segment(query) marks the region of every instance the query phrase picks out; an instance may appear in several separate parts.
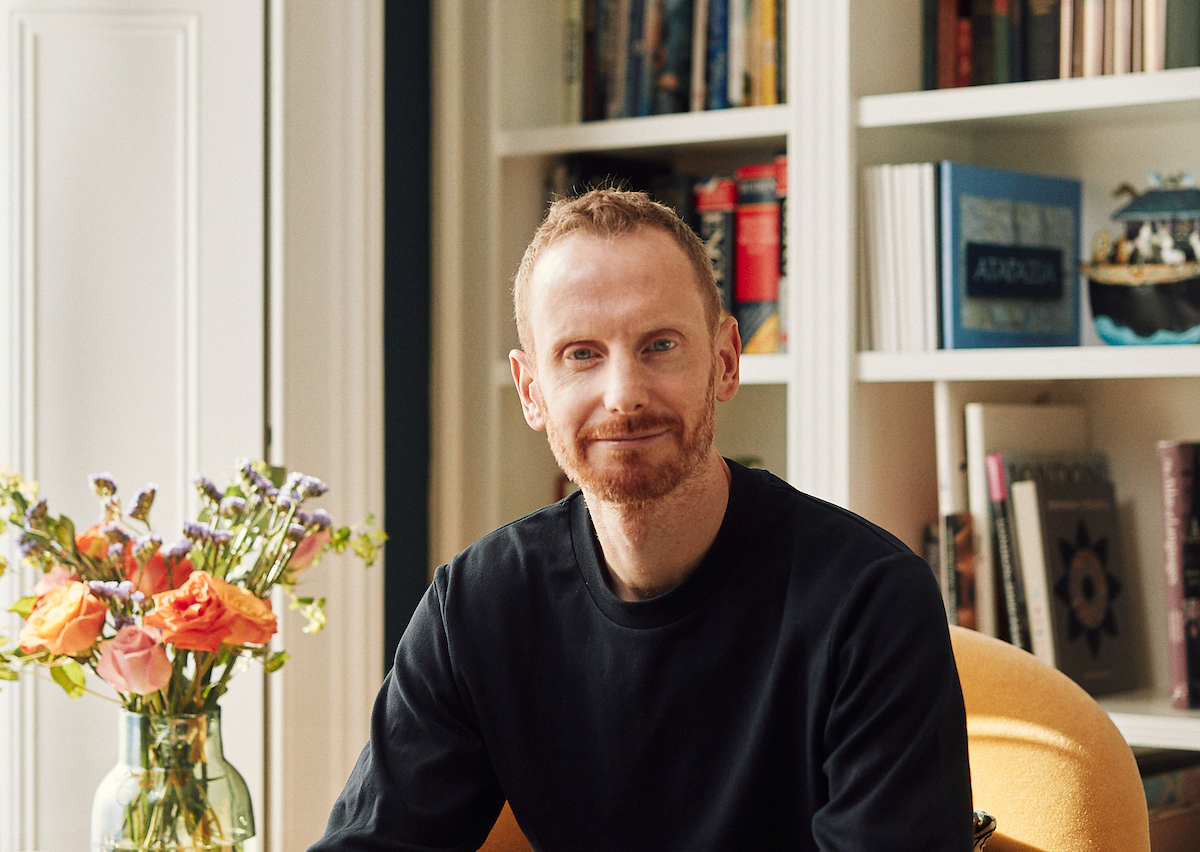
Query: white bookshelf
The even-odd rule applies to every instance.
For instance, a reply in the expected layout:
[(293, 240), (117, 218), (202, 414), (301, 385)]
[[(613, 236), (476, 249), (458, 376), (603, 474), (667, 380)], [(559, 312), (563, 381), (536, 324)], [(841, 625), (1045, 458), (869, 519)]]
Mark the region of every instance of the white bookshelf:
[(727, 168), (785, 148), (789, 158), (789, 352), (743, 360), (743, 390), (718, 416), (718, 445), (729, 454), (755, 453), (800, 488), (859, 512), (919, 547), (922, 527), (938, 513), (938, 434), (946, 435), (962, 401), (1051, 399), (1083, 402), (1090, 411), (1094, 444), (1107, 450), (1118, 494), (1145, 690), (1103, 702), (1131, 743), (1200, 747), (1200, 714), (1172, 711), (1161, 697), (1167, 685), (1165, 621), (1162, 617), (1161, 520), (1154, 443), (1161, 438), (1200, 437), (1200, 347), (1085, 347), (888, 354), (856, 351), (857, 190), (860, 168), (872, 164), (946, 159), (1079, 177), (1084, 190), (1083, 245), (1118, 206), (1109, 193), (1122, 181), (1142, 185), (1147, 170), (1200, 172), (1200, 69), (923, 92), (920, 85), (920, 0), (792, 0), (788, 10), (788, 105), (570, 125), (560, 123), (558, 70), (562, 4), (556, 0), (469, 0), (448, 32), (434, 37), (448, 57), (440, 66), (435, 172), (442, 235), (437, 239), (435, 369), (441, 391), (435, 412), (435, 556), (443, 559), (481, 533), (547, 501), (556, 469), (541, 435), (527, 430), (503, 358), (515, 341), (507, 293), (519, 256), (541, 215), (544, 179), (555, 157), (582, 151), (655, 159), (687, 172)]

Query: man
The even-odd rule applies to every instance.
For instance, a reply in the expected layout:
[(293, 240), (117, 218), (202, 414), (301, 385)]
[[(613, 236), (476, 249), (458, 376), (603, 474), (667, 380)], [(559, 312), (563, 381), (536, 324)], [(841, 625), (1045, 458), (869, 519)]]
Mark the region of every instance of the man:
[(731, 399), (738, 389), (740, 342), (735, 319), (722, 317), (716, 284), (701, 242), (672, 212), (639, 194), (600, 190), (554, 205), (526, 252), (513, 289), (521, 348), (509, 355), (526, 422), (546, 434), (557, 461), (582, 491), (482, 538), (439, 571), (403, 638), (374, 710), (371, 738), (333, 812), (319, 849), (477, 849), (506, 799), (537, 850), (970, 850), (973, 827), (963, 705), (938, 592), (929, 568), (893, 537), (846, 511), (801, 494), (777, 478), (725, 461), (713, 447), (715, 402)]

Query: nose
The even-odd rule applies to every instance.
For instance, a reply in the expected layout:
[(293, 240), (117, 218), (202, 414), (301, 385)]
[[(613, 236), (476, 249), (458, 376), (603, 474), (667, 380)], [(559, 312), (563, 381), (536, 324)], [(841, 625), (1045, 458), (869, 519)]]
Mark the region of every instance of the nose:
[(611, 414), (633, 414), (645, 408), (649, 399), (649, 392), (645, 367), (636, 357), (625, 353), (612, 353), (609, 358), (606, 382), (604, 405)]

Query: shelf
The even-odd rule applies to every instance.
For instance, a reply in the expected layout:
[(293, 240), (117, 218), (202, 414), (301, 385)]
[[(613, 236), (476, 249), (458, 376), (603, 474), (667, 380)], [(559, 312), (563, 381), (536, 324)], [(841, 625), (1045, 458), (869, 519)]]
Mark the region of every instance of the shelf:
[(858, 379), (864, 382), (899, 382), (1142, 378), (1200, 376), (1200, 345), (1181, 346), (1113, 346), (948, 350), (907, 353), (863, 352), (858, 354)]
[(1145, 690), (1097, 699), (1131, 746), (1200, 749), (1200, 710), (1178, 710), (1171, 707), (1169, 697), (1165, 694), (1150, 690)]
[(1027, 82), (867, 96), (858, 101), (858, 127), (872, 128), (959, 123), (986, 123), (990, 125), (1053, 125), (1060, 128), (1073, 125), (1110, 124), (1194, 119), (1200, 96), (1200, 67), (1158, 72)]
[[(742, 385), (761, 385), (786, 384), (791, 374), (790, 360), (788, 354), (758, 354), (742, 356), (740, 364), (740, 377)], [(504, 390), (511, 390), (514, 386), (509, 362), (506, 358), (495, 361), (492, 370), (492, 383), (494, 387)]]
[(786, 105), (704, 111), (623, 119), (539, 128), (497, 131), (493, 139), (493, 150), (502, 157), (562, 154), (581, 151), (595, 152), (620, 150), (633, 153), (639, 150), (684, 146), (710, 146), (726, 148), (732, 143), (775, 143), (783, 147), (793, 111)]

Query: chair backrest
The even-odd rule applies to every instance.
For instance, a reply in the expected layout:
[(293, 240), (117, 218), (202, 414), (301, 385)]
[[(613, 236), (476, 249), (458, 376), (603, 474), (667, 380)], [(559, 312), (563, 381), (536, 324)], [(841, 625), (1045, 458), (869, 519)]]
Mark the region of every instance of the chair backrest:
[(1028, 653), (1002, 641), (964, 628), (951, 626), (951, 636), (966, 707), (974, 806), (995, 815), (998, 828), (987, 846), (988, 852), (1093, 852), (1150, 852), (1149, 827), (1145, 795), (1132, 751), (1100, 705), (1070, 678)]
[[(988, 852), (1150, 852), (1146, 799), (1132, 752), (1106, 713), (1081, 687), (1057, 670), (1012, 645), (969, 629), (951, 626), (951, 636), (966, 706), (974, 806), (997, 817), (997, 830), (987, 845)], [(532, 852), (507, 803), (483, 847), (484, 852)]]

